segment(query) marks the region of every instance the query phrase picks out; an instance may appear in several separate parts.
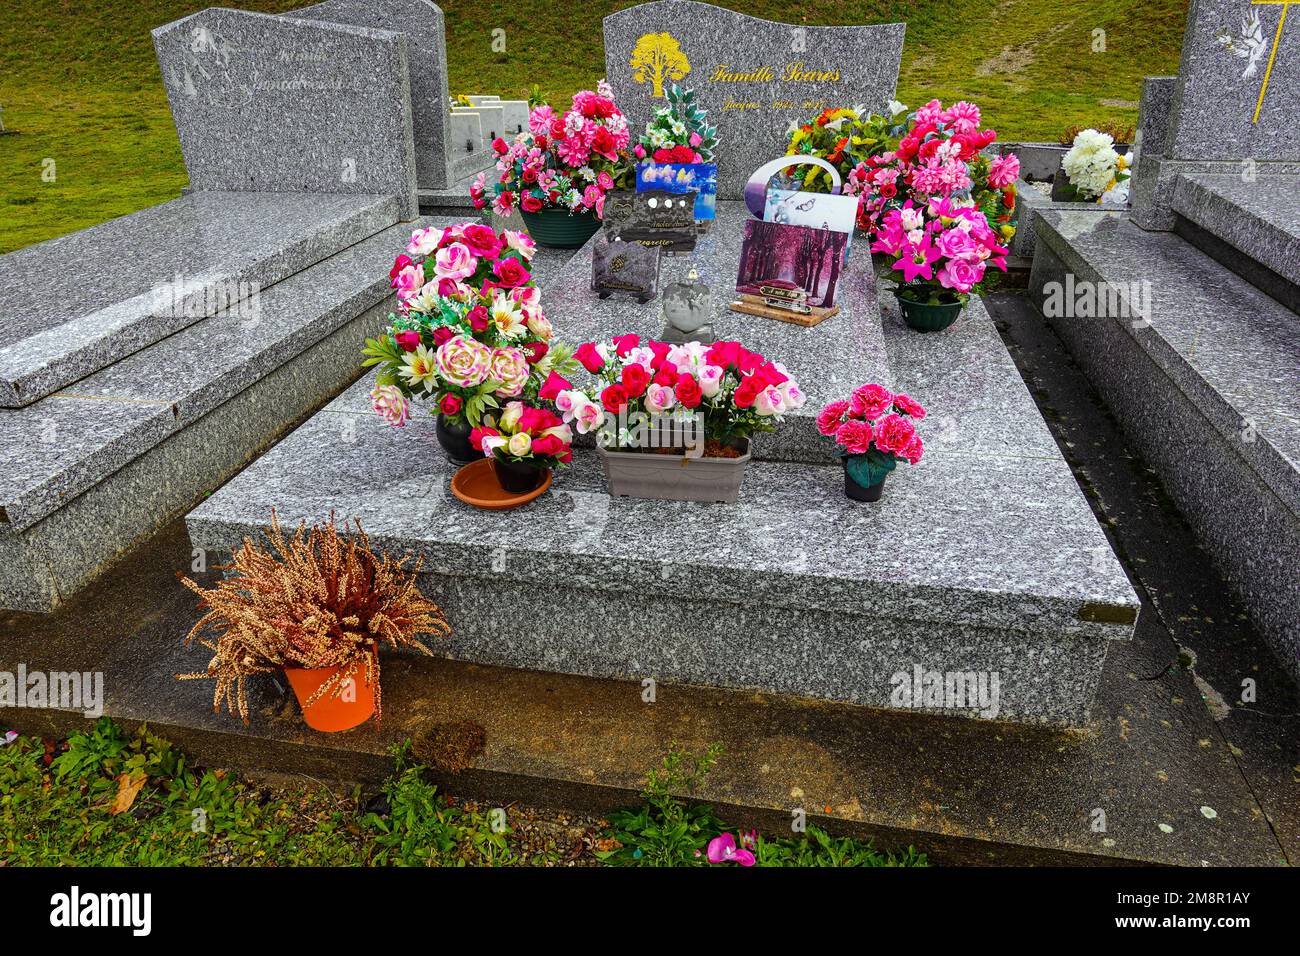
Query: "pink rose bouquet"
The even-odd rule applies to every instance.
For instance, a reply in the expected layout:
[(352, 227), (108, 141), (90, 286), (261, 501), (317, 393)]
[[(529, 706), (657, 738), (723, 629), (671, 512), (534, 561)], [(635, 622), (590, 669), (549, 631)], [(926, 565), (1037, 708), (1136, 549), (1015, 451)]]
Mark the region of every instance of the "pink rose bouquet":
[(574, 95), (571, 108), (561, 115), (544, 103), (531, 109), (528, 129), (518, 134), (511, 144), (499, 138), (492, 145), (498, 156), (495, 182), (488, 184), (486, 172), (480, 174), (471, 187), (471, 197), (477, 209), (490, 207), (503, 217), (518, 209), (534, 214), (546, 207), (566, 209), (571, 213), (594, 211), (597, 217), (602, 216), (606, 193), (615, 187), (616, 179), (625, 178), (630, 134), (627, 120), (614, 102), (612, 88), (602, 79), (594, 91), (582, 91)]
[(508, 464), (524, 464), (541, 469), (552, 469), (571, 462), (573, 433), (569, 425), (565, 423), (553, 412), (522, 401), (511, 401), (498, 413), (485, 415), (482, 423), (470, 432), (470, 445), (487, 456)]
[(500, 234), (482, 223), (462, 223), (446, 228), (430, 227), (415, 229), (404, 253), (396, 257), (389, 279), (396, 292), (397, 310), (384, 334), (366, 342), (364, 366), (380, 366), (372, 399), (376, 412), (391, 425), (402, 426), (410, 419), (410, 399), (427, 399), (449, 423), (476, 425), (486, 410), (499, 408), (504, 399), (534, 400), (549, 375), (577, 369), (569, 347), (556, 341), (528, 265), (536, 249), (528, 234), (508, 230)]
[(820, 434), (835, 439), (848, 476), (861, 490), (880, 485), (898, 462), (919, 463), (923, 454), (923, 445), (913, 421), (925, 418), (925, 409), (907, 395), (893, 393), (879, 384), (870, 383), (857, 387), (848, 399), (831, 402), (819, 413), (817, 425)]
[(774, 430), (783, 413), (802, 407), (807, 398), (787, 368), (733, 341), (670, 344), (627, 334), (602, 342), (583, 343), (573, 356), (594, 378), (597, 384), (588, 393), (563, 380), (555, 383), (555, 404), (566, 422), (573, 421), (582, 434), (596, 429), (605, 447), (666, 447), (661, 442), (637, 440), (636, 430), (662, 428), (664, 418), (695, 422), (707, 457), (732, 457), (744, 453), (737, 448), (756, 433)]
[(978, 292), (989, 264), (1005, 272), (1007, 249), (1001, 246), (982, 212), (971, 206), (958, 204), (948, 198), (937, 196), (918, 205), (910, 199), (886, 213), (877, 230), (878, 237), (871, 247), (872, 253), (882, 253), (893, 259), (893, 268), (902, 273), (897, 292), (898, 297), (914, 302), (934, 304), (963, 302)]

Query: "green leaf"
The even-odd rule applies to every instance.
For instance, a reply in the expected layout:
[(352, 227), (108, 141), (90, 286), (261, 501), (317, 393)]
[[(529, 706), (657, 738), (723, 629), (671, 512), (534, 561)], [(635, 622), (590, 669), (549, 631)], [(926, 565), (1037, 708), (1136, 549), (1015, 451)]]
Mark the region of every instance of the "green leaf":
[(894, 470), (896, 463), (893, 457), (873, 449), (865, 454), (845, 456), (846, 468), (850, 477), (859, 485), (865, 488), (870, 487), (884, 480), (890, 471)]

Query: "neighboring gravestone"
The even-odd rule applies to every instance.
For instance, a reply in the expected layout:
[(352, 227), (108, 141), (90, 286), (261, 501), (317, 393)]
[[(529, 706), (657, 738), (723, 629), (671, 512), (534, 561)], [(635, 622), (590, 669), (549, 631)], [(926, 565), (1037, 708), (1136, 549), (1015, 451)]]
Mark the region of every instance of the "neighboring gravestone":
[(417, 216), (415, 162), (405, 34), (212, 7), (154, 30), (153, 39), (192, 190), (205, 190), (388, 194), (399, 196), (406, 220)]
[(692, 0), (656, 0), (608, 15), (603, 21), (607, 77), (633, 127), (635, 139), (656, 108), (664, 104), (663, 90), (674, 82), (695, 89), (698, 104), (718, 128), (718, 198), (739, 199), (749, 174), (765, 161), (784, 154), (793, 124), (805, 122), (827, 107), (861, 106), (880, 111), (894, 95), (905, 31), (905, 24), (836, 27), (791, 25), (766, 21)]
[(1300, 16), (1286, 20), (1288, 4), (1282, 0), (1192, 0), (1183, 47), (1178, 86), (1174, 98), (1166, 157), (1177, 160), (1300, 160)]
[(287, 16), (349, 24), (404, 33), (407, 37), (418, 186), (422, 189), (442, 189), (451, 184), (449, 99), (443, 10), (429, 0), (326, 0), (321, 3), (293, 11)]

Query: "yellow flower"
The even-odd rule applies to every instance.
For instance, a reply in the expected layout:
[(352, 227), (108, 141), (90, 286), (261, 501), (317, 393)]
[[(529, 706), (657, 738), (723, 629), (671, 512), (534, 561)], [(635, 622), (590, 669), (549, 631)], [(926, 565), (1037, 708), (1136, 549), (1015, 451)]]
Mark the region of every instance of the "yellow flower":
[(407, 352), (403, 358), (404, 365), (400, 372), (412, 388), (422, 386), (426, 393), (434, 390), (436, 382), (436, 368), (433, 353), (422, 344), (412, 352)]

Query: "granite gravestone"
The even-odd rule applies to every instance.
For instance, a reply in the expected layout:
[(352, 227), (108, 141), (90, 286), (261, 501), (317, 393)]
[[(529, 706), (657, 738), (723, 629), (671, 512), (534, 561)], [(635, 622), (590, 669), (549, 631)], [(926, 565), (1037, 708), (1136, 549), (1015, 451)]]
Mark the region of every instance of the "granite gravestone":
[(1287, 18), (1288, 4), (1282, 0), (1192, 0), (1184, 42), (1178, 83), (1175, 90), (1166, 158), (1177, 160), (1203, 161), (1252, 159), (1257, 162), (1300, 160), (1300, 126), (1297, 122), (1297, 105), (1300, 101), (1300, 17)]
[(827, 107), (862, 106), (879, 112), (894, 95), (905, 31), (905, 24), (835, 27), (791, 25), (767, 21), (691, 0), (656, 0), (608, 15), (603, 22), (607, 77), (635, 131), (642, 129), (658, 107), (664, 105), (663, 90), (674, 82), (695, 89), (698, 103), (718, 129), (718, 199), (739, 199), (749, 174), (761, 163), (785, 153), (792, 124), (807, 121)]
[(414, 146), (405, 34), (358, 27), (210, 7), (153, 31), (153, 39), (192, 190), (206, 190), (380, 194), (398, 196), (404, 220), (418, 216)]
[(448, 104), (449, 99), (443, 11), (430, 0), (326, 0), (320, 3), (293, 11), (289, 16), (340, 23), (404, 33), (407, 38), (417, 178), (420, 189), (445, 189), (451, 182), (450, 126)]

